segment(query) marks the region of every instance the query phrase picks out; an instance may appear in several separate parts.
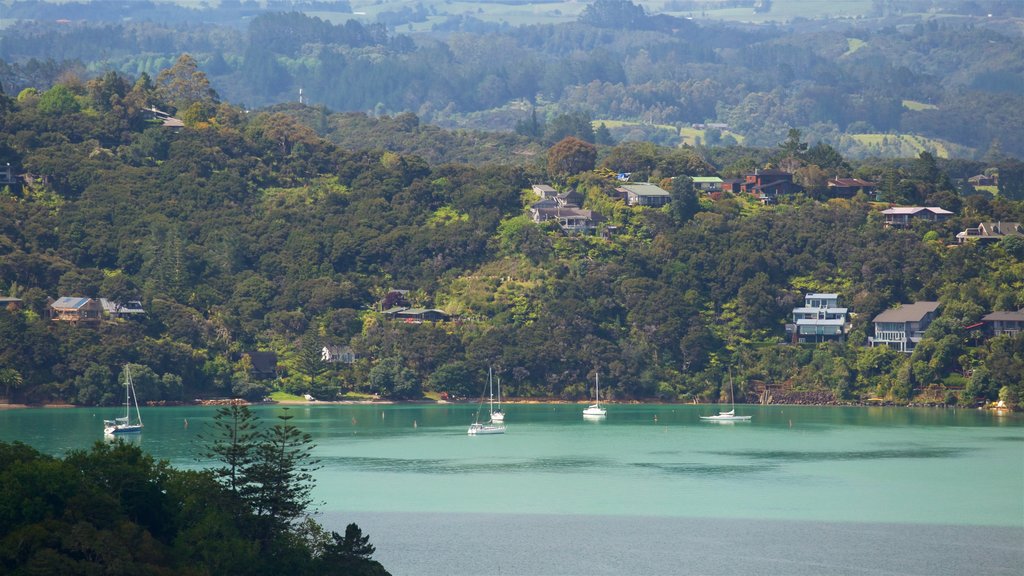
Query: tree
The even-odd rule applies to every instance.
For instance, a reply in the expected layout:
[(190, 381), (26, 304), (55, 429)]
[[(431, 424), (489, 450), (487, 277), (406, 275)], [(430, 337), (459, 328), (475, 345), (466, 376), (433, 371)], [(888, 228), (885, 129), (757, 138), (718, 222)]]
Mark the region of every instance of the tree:
[(216, 93), (210, 86), (209, 80), (203, 72), (198, 69), (198, 64), (190, 54), (182, 54), (173, 66), (160, 72), (156, 80), (156, 90), (159, 97), (179, 110), (185, 110), (194, 103), (207, 104), (214, 104), (219, 100)]
[(39, 111), (46, 114), (57, 115), (69, 114), (79, 112), (81, 108), (74, 95), (68, 87), (58, 84), (45, 92), (40, 96), (38, 107)]
[(319, 334), (319, 328), (315, 323), (310, 325), (302, 339), (298, 353), (297, 362), (297, 367), (300, 372), (309, 378), (309, 390), (312, 391), (316, 386), (317, 378), (327, 370), (327, 366), (323, 359), (322, 351), (323, 347), (323, 342)]
[(22, 375), (15, 368), (4, 368), (0, 370), (0, 386), (3, 386), (5, 390), (5, 396), (8, 403), (10, 403), (11, 397), (11, 388), (17, 389), (21, 387), (23, 383)]
[(397, 399), (405, 399), (418, 398), (422, 396), (422, 390), (414, 372), (403, 365), (402, 360), (397, 357), (389, 357), (383, 359), (371, 368), (368, 377), (369, 388), (383, 397)]
[(567, 136), (550, 148), (548, 152), (548, 174), (553, 178), (562, 178), (580, 173), (594, 168), (597, 156), (596, 148), (591, 144), (572, 136)]
[(687, 176), (677, 176), (672, 181), (671, 192), (672, 200), (670, 205), (673, 215), (678, 223), (683, 223), (689, 220), (699, 211), (700, 207), (698, 196), (694, 188), (692, 179)]
[(234, 493), (240, 495), (251, 488), (242, 484), (247, 481), (246, 472), (254, 462), (260, 435), (258, 417), (253, 414), (245, 404), (235, 404), (219, 407), (213, 419), (211, 430), (200, 435), (199, 440), (205, 443), (203, 456), (215, 459), (223, 465), (213, 469), (214, 475), (223, 485)]
[(241, 487), (243, 499), (249, 504), (255, 517), (257, 539), (266, 546), (287, 532), (294, 522), (305, 515), (312, 503), (313, 472), (319, 468), (319, 461), (311, 455), (315, 447), (310, 434), (302, 432), (290, 422), (292, 416), (285, 407), (284, 413), (277, 417), (281, 421), (262, 433), (250, 456), (252, 460), (243, 470)]

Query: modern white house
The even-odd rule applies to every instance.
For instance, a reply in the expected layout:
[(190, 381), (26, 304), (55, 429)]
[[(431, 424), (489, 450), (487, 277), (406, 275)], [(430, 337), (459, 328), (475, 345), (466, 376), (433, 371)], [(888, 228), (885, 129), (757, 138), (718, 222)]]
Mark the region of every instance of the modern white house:
[(910, 304), (902, 304), (896, 308), (887, 310), (876, 316), (873, 321), (874, 329), (874, 336), (868, 339), (871, 347), (880, 346), (887, 346), (904, 353), (911, 353), (921, 339), (929, 324), (934, 320), (938, 313), (939, 303), (932, 301), (923, 301)]
[(839, 295), (834, 293), (807, 293), (805, 297), (804, 306), (792, 309), (792, 323), (786, 325), (786, 330), (793, 343), (802, 342), (820, 342), (828, 340), (842, 340), (848, 332), (850, 327), (848, 320), (848, 309), (839, 305)]

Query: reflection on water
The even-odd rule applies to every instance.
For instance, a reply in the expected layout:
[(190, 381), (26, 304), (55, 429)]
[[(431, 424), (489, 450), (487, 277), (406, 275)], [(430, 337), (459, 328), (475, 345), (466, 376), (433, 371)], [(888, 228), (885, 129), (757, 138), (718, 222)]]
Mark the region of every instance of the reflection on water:
[(767, 471), (775, 469), (777, 465), (737, 465), (715, 464), (685, 463), (671, 464), (639, 463), (633, 465), (639, 468), (653, 470), (667, 474), (680, 475), (719, 476), (742, 475)]
[(963, 454), (964, 450), (960, 449), (939, 447), (923, 447), (919, 448), (870, 450), (834, 451), (783, 451), (779, 450), (761, 451), (745, 451), (719, 452), (718, 454), (762, 460), (799, 461), (811, 462), (816, 461), (898, 459), (939, 458), (953, 458)]

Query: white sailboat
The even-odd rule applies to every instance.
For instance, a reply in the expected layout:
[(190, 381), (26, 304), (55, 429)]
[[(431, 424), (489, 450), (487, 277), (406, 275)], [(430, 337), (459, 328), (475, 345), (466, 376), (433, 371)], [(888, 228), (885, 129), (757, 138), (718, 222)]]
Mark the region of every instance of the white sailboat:
[(583, 417), (602, 417), (606, 415), (606, 409), (600, 406), (599, 397), (599, 378), (597, 373), (595, 373), (595, 402), (583, 410)]
[[(130, 370), (126, 364), (124, 368), (126, 396), (125, 405), (125, 416), (116, 418), (112, 420), (104, 420), (104, 435), (116, 435), (134, 433), (141, 433), (143, 426), (136, 396)], [(134, 402), (136, 418), (134, 423), (131, 419), (131, 407)]]
[(727, 411), (720, 411), (717, 415), (709, 416), (700, 416), (699, 419), (707, 421), (729, 422), (740, 421), (747, 421), (751, 420), (752, 416), (737, 416), (735, 413), (735, 403), (733, 383), (730, 370), (729, 376), (731, 404), (731, 410)]
[[(501, 408), (501, 398), (500, 375), (497, 379), (497, 409), (492, 408), (490, 412), (490, 418), (492, 422), (504, 422), (505, 415)], [(490, 380), (491, 371), (489, 367), (489, 378)]]
[[(479, 416), (483, 401), (483, 394), (477, 410), (474, 423), (470, 425), (467, 431), (468, 435), (478, 435), (501, 434), (505, 434), (505, 425), (501, 422), (497, 422), (492, 419), (486, 423), (479, 423)], [(490, 369), (489, 370), (489, 378), (488, 382), (489, 392), (489, 414), (493, 415), (494, 411), (493, 400), (494, 400)]]

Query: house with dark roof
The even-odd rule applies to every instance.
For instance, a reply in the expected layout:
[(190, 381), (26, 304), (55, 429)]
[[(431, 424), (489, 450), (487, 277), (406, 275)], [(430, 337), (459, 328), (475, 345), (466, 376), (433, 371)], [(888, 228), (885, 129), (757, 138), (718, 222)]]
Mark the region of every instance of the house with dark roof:
[(741, 184), (741, 192), (752, 194), (763, 203), (775, 203), (779, 196), (796, 193), (802, 191), (802, 187), (794, 183), (792, 174), (783, 170), (773, 169), (757, 169), (752, 173), (745, 175), (743, 184)]
[(827, 188), (831, 197), (852, 197), (861, 192), (870, 195), (875, 194), (877, 184), (873, 182), (867, 181), (857, 178), (842, 178), (836, 177), (827, 181)]
[(556, 221), (561, 229), (568, 233), (590, 233), (596, 229), (596, 217), (593, 211), (574, 207), (539, 207), (533, 206), (530, 210), (531, 220), (536, 223), (541, 223), (549, 221)]
[(911, 304), (902, 304), (895, 308), (884, 311), (873, 319), (874, 331), (874, 336), (868, 338), (871, 347), (880, 346), (887, 346), (901, 352), (910, 354), (921, 339), (928, 326), (937, 316), (940, 303), (932, 301), (922, 301)]
[(87, 297), (61, 297), (49, 304), (50, 318), (55, 321), (68, 322), (75, 324), (98, 324), (102, 319), (102, 307), (99, 302)]
[(250, 376), (256, 379), (274, 379), (278, 377), (277, 364), (278, 360), (275, 352), (271, 351), (248, 351), (241, 354), (240, 357), (248, 357), (251, 365)]
[(842, 341), (849, 330), (850, 326), (847, 320), (849, 309), (839, 306), (839, 295), (832, 293), (807, 293), (805, 297), (804, 306), (792, 309), (792, 323), (786, 324), (786, 330), (793, 343), (802, 342), (821, 342), (829, 340)]
[(912, 206), (908, 207), (892, 207), (882, 211), (881, 213), (884, 217), (884, 227), (901, 229), (910, 227), (913, 221), (917, 220), (935, 222), (946, 220), (952, 216), (953, 212), (937, 207), (927, 207)]
[(1014, 335), (1024, 332), (1024, 309), (1017, 311), (996, 311), (986, 315), (981, 320), (986, 326), (986, 332), (994, 336), (1003, 335), (1003, 334)]
[(616, 188), (616, 192), (625, 200), (627, 205), (632, 206), (636, 206), (659, 207), (668, 204), (671, 200), (671, 196), (669, 192), (652, 183), (644, 182), (638, 182), (636, 183), (624, 184)]
[(1024, 236), (1024, 227), (1018, 222), (982, 222), (978, 227), (972, 228), (968, 228), (956, 235), (958, 243), (962, 244), (969, 241), (996, 242), (1005, 238), (1013, 236)]
[(451, 316), (443, 310), (438, 309), (434, 309), (403, 307), (395, 307), (381, 312), (385, 317), (397, 321), (403, 321), (407, 323), (421, 323), (425, 321), (438, 322), (443, 322), (451, 320)]

